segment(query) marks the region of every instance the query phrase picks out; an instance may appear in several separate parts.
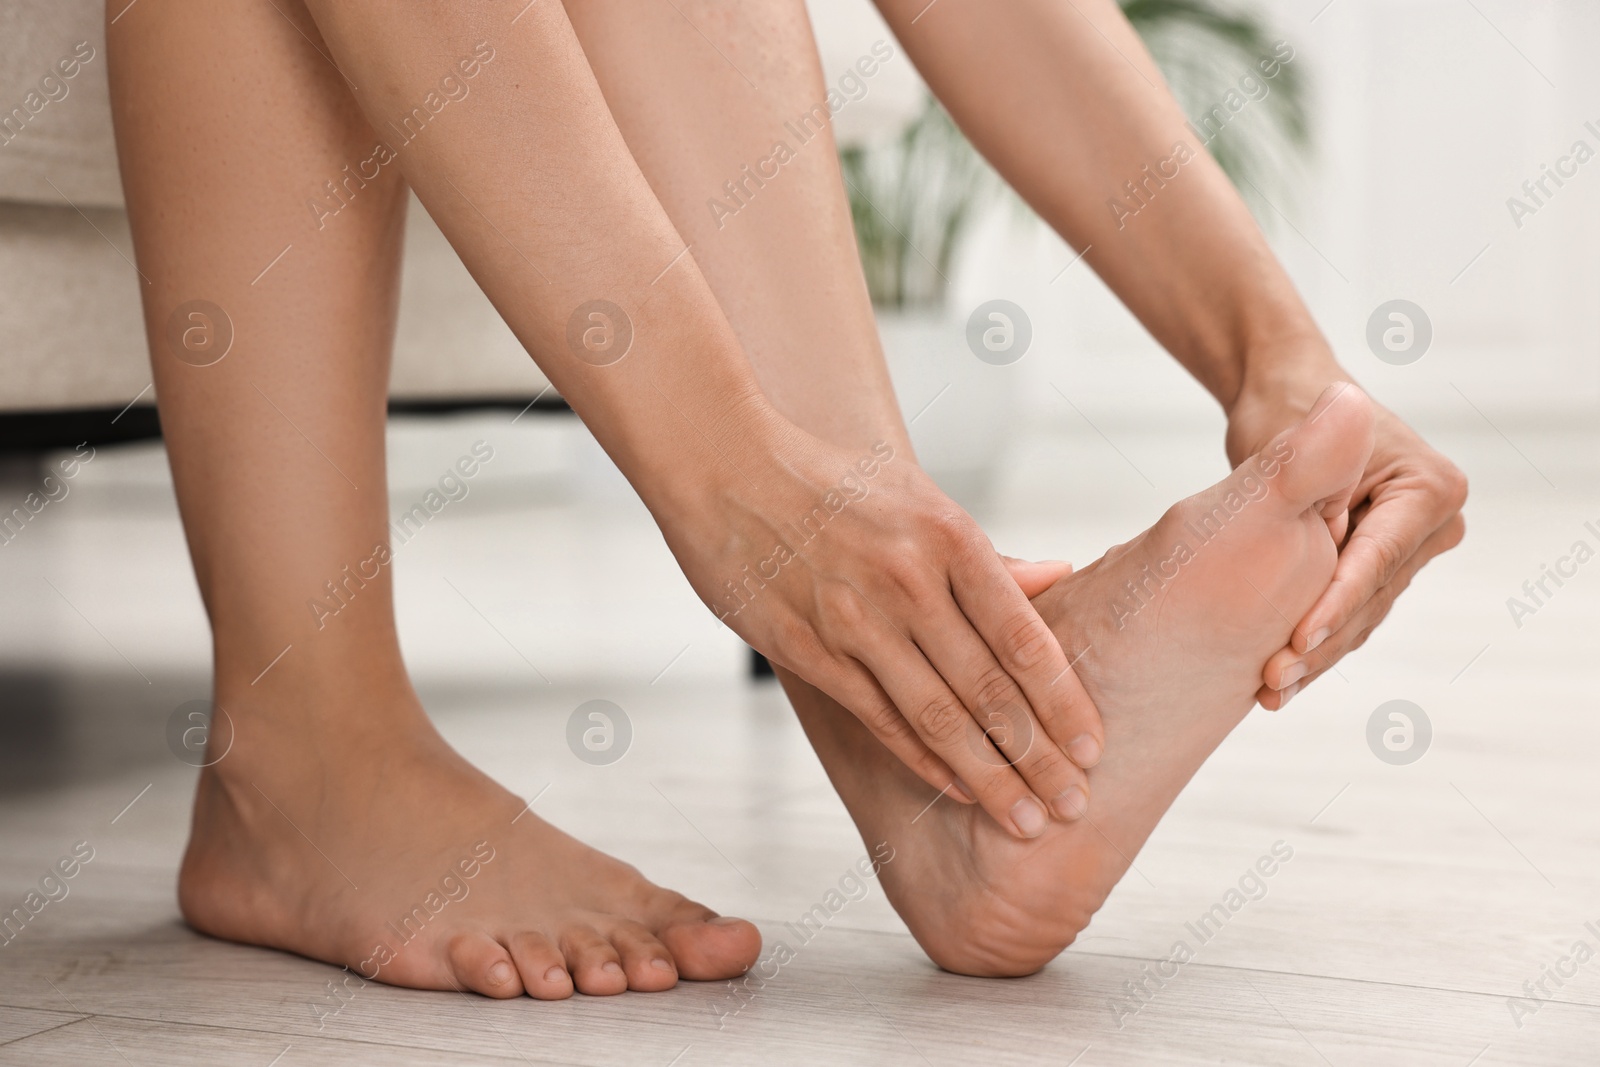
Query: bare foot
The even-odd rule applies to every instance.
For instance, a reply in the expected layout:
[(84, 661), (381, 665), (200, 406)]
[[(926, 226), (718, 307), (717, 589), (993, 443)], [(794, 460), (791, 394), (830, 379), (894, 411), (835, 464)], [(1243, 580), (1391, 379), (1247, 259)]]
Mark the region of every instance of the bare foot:
[(980, 976), (1022, 975), (1038, 970), (1074, 940), (1127, 869), (1165, 811), (1206, 758), (1253, 706), (1262, 666), (1330, 581), (1347, 519), (1346, 506), (1372, 446), (1371, 403), (1354, 387), (1328, 391), (1306, 421), (1284, 433), (1217, 485), (1175, 505), (1149, 530), (1060, 582), (1033, 600), (1065, 648), (1106, 722), (1105, 758), (1089, 774), (1092, 799), (1086, 819), (1052, 823), (1042, 836), (1025, 842), (1006, 834), (978, 809), (936, 796), (860, 728), (855, 718), (815, 691), (785, 678), (803, 724), (869, 846), (887, 840), (896, 853), (880, 874), (888, 896), (931, 959), (948, 970)]
[(284, 723), (301, 718), (299, 710), (276, 715), (271, 737), (237, 749), (203, 773), (179, 885), (180, 908), (192, 927), (216, 937), (276, 948), (347, 967), (367, 979), (416, 988), (472, 990), (495, 998), (527, 994), (542, 999), (666, 989), (685, 979), (727, 979), (745, 972), (760, 950), (760, 935), (750, 923), (727, 918), (647, 881), (637, 870), (584, 845), (523, 809), (523, 802), (468, 764), (440, 738), (408, 692), (391, 697), (405, 705), (381, 736), (338, 736), (339, 715), (304, 716), (319, 724), (309, 736)]

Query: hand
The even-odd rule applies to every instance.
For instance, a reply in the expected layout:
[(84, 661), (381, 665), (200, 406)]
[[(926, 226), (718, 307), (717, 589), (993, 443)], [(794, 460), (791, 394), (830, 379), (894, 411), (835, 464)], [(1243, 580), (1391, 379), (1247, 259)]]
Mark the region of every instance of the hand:
[[(1376, 405), (1375, 448), (1351, 503), (1350, 524), (1330, 586), (1294, 628), (1290, 644), (1267, 660), (1257, 701), (1265, 708), (1276, 711), (1349, 652), (1361, 647), (1420, 569), (1434, 557), (1458, 545), (1466, 529), (1461, 510), (1467, 495), (1467, 480), (1460, 470), (1384, 407)], [(1226, 449), (1235, 464), (1255, 451), (1281, 429), (1303, 417), (1324, 386), (1349, 377), (1336, 370), (1264, 389), (1246, 387), (1230, 412)]]
[(1027, 599), (1070, 570), (1069, 565), (1005, 562), (971, 518), (939, 491), (910, 455), (882, 442), (858, 456), (787, 427), (728, 463), (670, 505), (654, 508), (670, 546), (701, 599), (753, 648), (840, 701), (923, 780), (961, 802), (977, 802), (1008, 831), (1025, 839), (1043, 832), (1053, 811), (1059, 819), (1077, 819), (1088, 804), (1086, 768), (1098, 762), (1104, 738), (1100, 718), (1057, 641)]

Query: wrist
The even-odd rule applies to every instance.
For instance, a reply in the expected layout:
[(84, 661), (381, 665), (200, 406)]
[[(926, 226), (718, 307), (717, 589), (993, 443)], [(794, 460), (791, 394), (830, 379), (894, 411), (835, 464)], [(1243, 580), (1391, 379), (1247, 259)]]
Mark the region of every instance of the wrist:
[(665, 409), (633, 453), (633, 462), (624, 470), (648, 507), (659, 517), (670, 516), (681, 522), (687, 516), (717, 512), (730, 495), (742, 495), (752, 484), (770, 483), (773, 465), (792, 447), (797, 430), (756, 389), (731, 400), (723, 398), (714, 405), (692, 404), (679, 397), (659, 397)]

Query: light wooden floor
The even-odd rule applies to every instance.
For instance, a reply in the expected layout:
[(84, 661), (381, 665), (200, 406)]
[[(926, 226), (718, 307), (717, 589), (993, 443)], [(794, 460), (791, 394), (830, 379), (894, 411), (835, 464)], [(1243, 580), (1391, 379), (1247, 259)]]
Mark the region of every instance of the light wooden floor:
[[(1506, 426), (1507, 435), (1441, 426), (1435, 434), (1475, 478), (1467, 546), (1429, 571), (1370, 647), (1279, 715), (1254, 714), (1199, 774), (1081, 942), (1039, 976), (1005, 983), (942, 975), (923, 958), (877, 890), (846, 908), (741, 1012), (717, 1025), (726, 987), (688, 984), (668, 993), (538, 1004), (368, 987), (319, 1029), (313, 1010), (334, 970), (293, 957), (205, 940), (180, 924), (171, 891), (194, 773), (167, 753), (162, 731), (170, 709), (205, 692), (206, 647), (158, 452), (104, 453), (69, 497), (5, 551), (0, 904), (9, 909), (74, 841), (91, 841), (96, 859), (0, 955), (0, 1064), (679, 1064), (1228, 1064), (1590, 1064), (1600, 1058), (1600, 958), (1589, 962), (1518, 1028), (1507, 1002), (1581, 940), (1600, 950), (1600, 720), (1594, 715), (1600, 563), (1591, 564), (1517, 630), (1504, 600), (1600, 520), (1600, 463), (1591, 430)], [(738, 646), (695, 605), (640, 511), (560, 480), (567, 432), (470, 421), (396, 430), (396, 503), (414, 493), (477, 437), (493, 432), (505, 459), (401, 561), (407, 649), (440, 727), (473, 760), (537, 803), (539, 813), (681, 891), (760, 922), (770, 942), (832, 887), (863, 849), (777, 691), (740, 680)], [(1214, 438), (1183, 429), (1156, 435), (1100, 424), (1153, 484), (1135, 478), (1103, 438), (1081, 427), (1028, 440), (984, 515), (1005, 550), (1081, 559), (1149, 522), (1164, 503), (1218, 475)], [(1294, 859), (1121, 1028), (1110, 1000), (1177, 941), (1278, 840)], [(617, 701), (635, 724), (632, 750), (611, 768), (579, 763), (562, 740), (567, 714), (593, 696)], [(1376, 705), (1400, 697), (1424, 706), (1436, 729), (1431, 752), (1410, 767), (1386, 766), (1366, 748), (1364, 725)]]

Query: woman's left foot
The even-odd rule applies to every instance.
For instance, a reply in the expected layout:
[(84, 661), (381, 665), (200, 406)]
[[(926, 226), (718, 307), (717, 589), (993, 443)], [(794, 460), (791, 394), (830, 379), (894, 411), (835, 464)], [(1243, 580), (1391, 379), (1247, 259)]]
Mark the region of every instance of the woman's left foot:
[(839, 706), (815, 690), (785, 676), (800, 719), (871, 851), (887, 841), (894, 855), (879, 873), (887, 895), (931, 959), (948, 970), (980, 976), (1018, 976), (1036, 971), (1072, 942), (1106, 898), (1185, 783), (1253, 705), (1264, 661), (1286, 643), (1292, 627), (1331, 581), (1348, 502), (1373, 445), (1370, 401), (1354, 387), (1334, 387), (1302, 423), (1285, 432), (1217, 485), (1176, 504), (1149, 530), (1048, 589), (1033, 601), (1056, 634), (1105, 719), (1105, 757), (1089, 774), (1092, 797), (1085, 819), (1054, 823), (1036, 840), (1017, 840), (977, 808), (938, 798)]

